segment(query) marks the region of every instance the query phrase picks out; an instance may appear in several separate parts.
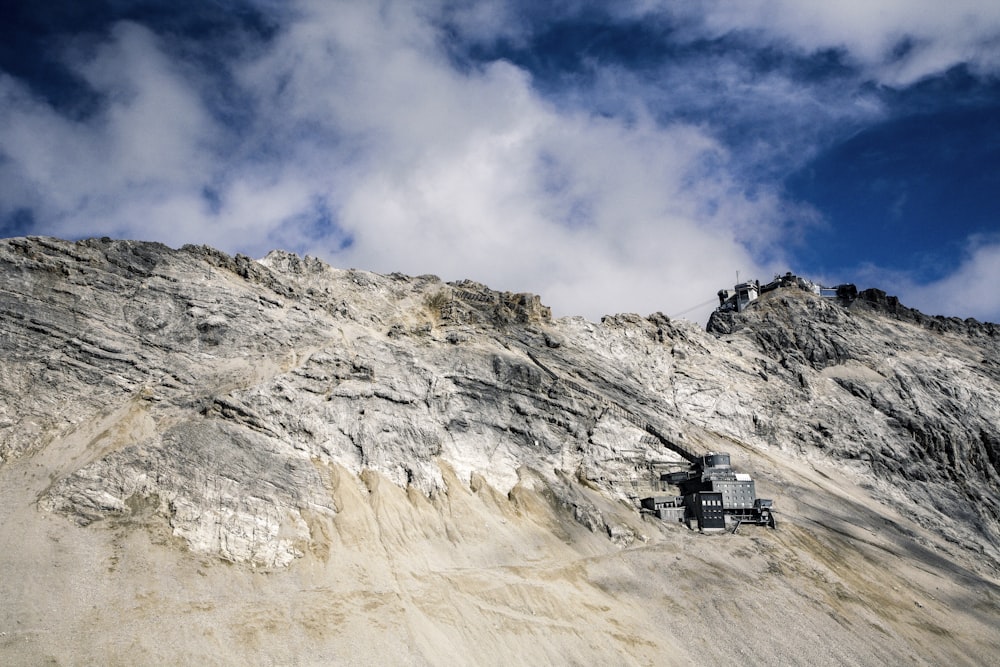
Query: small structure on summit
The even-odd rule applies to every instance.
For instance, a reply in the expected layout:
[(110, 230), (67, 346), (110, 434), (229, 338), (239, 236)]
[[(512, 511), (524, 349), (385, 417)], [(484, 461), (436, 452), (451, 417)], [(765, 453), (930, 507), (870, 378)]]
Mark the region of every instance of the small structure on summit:
[(720, 304), (719, 308), (741, 312), (752, 302), (758, 298), (761, 292), (759, 281), (751, 281), (736, 284), (733, 290), (721, 289), (718, 293)]
[(678, 496), (651, 496), (641, 500), (642, 508), (663, 520), (684, 523), (690, 528), (695, 520), (699, 529), (704, 532), (722, 531), (728, 529), (734, 532), (744, 523), (775, 527), (775, 520), (771, 510), (773, 500), (756, 497), (754, 481), (749, 475), (735, 472), (730, 465), (730, 454), (715, 452), (694, 458), (689, 470), (662, 474), (660, 482), (678, 486), (682, 493)]
[(787, 272), (784, 276), (778, 275), (769, 283), (762, 285), (756, 280), (744, 282), (736, 284), (732, 290), (724, 289), (718, 291), (719, 303), (718, 311), (723, 312), (730, 311), (741, 312), (765, 293), (781, 288), (796, 287), (812, 293), (824, 298), (836, 299), (846, 306), (858, 296), (856, 285), (848, 283), (832, 287), (825, 287), (806, 279)]

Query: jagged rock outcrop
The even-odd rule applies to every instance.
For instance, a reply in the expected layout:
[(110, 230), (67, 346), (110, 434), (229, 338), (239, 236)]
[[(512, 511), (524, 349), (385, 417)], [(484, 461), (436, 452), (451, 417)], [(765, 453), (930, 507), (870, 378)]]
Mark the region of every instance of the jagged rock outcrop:
[[(1000, 451), (997, 440), (1000, 399), (1000, 330), (993, 324), (951, 318), (929, 317), (900, 305), (879, 290), (864, 290), (849, 308), (798, 290), (767, 293), (743, 313), (714, 317), (708, 328), (721, 336), (750, 340), (772, 363), (772, 375), (783, 376), (791, 386), (798, 377), (803, 399), (793, 406), (803, 427), (797, 432), (786, 432), (785, 442), (827, 451), (831, 456), (863, 460), (877, 477), (906, 496), (913, 512), (933, 527), (972, 546), (983, 536), (990, 544), (987, 550), (996, 558), (1000, 523)], [(946, 517), (962, 516), (971, 532), (952, 533), (945, 522), (932, 518), (939, 511)], [(793, 405), (786, 405), (767, 418), (772, 420)]]
[[(659, 314), (555, 319), (536, 295), (498, 292), (478, 283), (334, 269), (320, 260), (276, 251), (259, 261), (206, 248), (99, 239), (74, 242), (24, 237), (0, 242), (0, 525), (34, 535), (0, 564), (36, 583), (39, 599), (71, 595), (57, 619), (81, 629), (89, 599), (136, 611), (136, 620), (100, 622), (106, 633), (150, 631), (155, 612), (139, 603), (149, 597), (226, 637), (234, 661), (265, 653), (272, 661), (462, 662), (439, 646), (495, 651), (470, 662), (509, 664), (527, 642), (526, 662), (725, 662), (743, 645), (758, 662), (859, 663), (976, 661), (1000, 646), (995, 623), (1000, 606), (1000, 368), (996, 325), (927, 317), (869, 289), (846, 307), (793, 288), (770, 291), (742, 313), (716, 313), (706, 331)], [(728, 451), (776, 502), (780, 530), (706, 539), (639, 514), (636, 500), (659, 489), (659, 473), (683, 465), (682, 452)], [(55, 638), (21, 627), (0, 635), (0, 658), (81, 660)], [(47, 627), (47, 613), (26, 588), (6, 586), (0, 594), (15, 601), (1, 622)], [(77, 634), (84, 661), (163, 662), (142, 644), (118, 653)], [(205, 592), (198, 609), (164, 585), (140, 592), (135, 578), (152, 567)], [(799, 617), (809, 638), (780, 645), (758, 638), (759, 620)], [(210, 602), (235, 586), (261, 593), (256, 618), (238, 617)], [(407, 632), (384, 645), (372, 626), (346, 620), (371, 608), (371, 618), (390, 618)], [(213, 640), (184, 640), (168, 654), (176, 661), (203, 661)], [(716, 623), (731, 628), (740, 642), (684, 644)], [(62, 569), (44, 585), (30, 569), (40, 559)], [(309, 611), (276, 617), (272, 606), (287, 598)], [(649, 619), (670, 617), (674, 632)]]
[[(42, 499), (42, 506), (73, 515), (81, 524), (128, 511), (130, 498), (157, 498), (158, 510), (191, 548), (265, 566), (288, 565), (311, 535), (302, 511), (332, 515), (316, 465), (337, 464), (355, 472), (375, 470), (401, 486), (411, 485), (427, 495), (444, 488), (438, 461), (444, 459), (466, 478), (474, 471), (507, 493), (517, 482), (519, 468), (560, 469), (590, 477), (628, 476), (659, 448), (644, 441), (638, 417), (617, 408), (641, 391), (625, 374), (603, 370), (576, 380), (579, 350), (558, 346), (555, 333), (537, 327), (551, 323), (551, 313), (534, 295), (499, 293), (468, 280), (449, 285), (430, 275), (414, 279), (333, 269), (317, 260), (276, 252), (259, 262), (198, 246), (174, 251), (158, 245), (102, 240), (75, 244), (35, 238), (7, 242), (3, 259), (23, 279), (11, 282), (2, 306), (8, 317), (6, 392), (3, 461), (39, 451), (52, 441), (105, 419), (107, 411), (149, 427), (143, 434), (94, 433), (98, 456), (60, 477)], [(590, 511), (581, 512), (590, 528), (611, 531)], [(622, 460), (618, 440), (633, 440), (629, 461)], [(642, 420), (660, 420), (655, 406), (649, 406)]]

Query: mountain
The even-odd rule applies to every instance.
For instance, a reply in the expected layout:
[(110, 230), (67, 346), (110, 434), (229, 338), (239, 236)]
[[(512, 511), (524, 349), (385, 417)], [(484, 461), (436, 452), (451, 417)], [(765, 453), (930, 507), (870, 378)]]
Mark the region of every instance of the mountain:
[[(260, 261), (207, 248), (100, 239), (74, 242), (36, 237), (0, 240), (0, 662), (7, 664), (808, 664), (812, 665), (991, 664), (1000, 653), (1000, 336), (997, 325), (925, 316), (872, 289), (846, 304), (791, 287), (767, 292), (742, 312), (716, 313), (707, 330), (659, 314), (555, 319), (536, 295), (498, 292), (474, 282), (335, 269), (316, 259), (275, 251)], [(724, 452), (773, 504), (777, 525), (708, 534), (639, 511), (640, 498), (666, 492), (660, 477), (709, 452)]]

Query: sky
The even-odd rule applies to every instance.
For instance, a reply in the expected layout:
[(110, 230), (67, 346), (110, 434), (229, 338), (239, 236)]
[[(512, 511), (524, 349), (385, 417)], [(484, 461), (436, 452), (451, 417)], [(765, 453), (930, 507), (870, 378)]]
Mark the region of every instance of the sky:
[(790, 271), (825, 285), (875, 286), (928, 313), (1000, 321), (1000, 3), (990, 0), (845, 0), (823, 3), (798, 0), (549, 0), (170, 0), (0, 0), (0, 236), (49, 235), (72, 239), (105, 236), (214, 247), (259, 258), (276, 248), (319, 257), (337, 267), (477, 280), (497, 289), (538, 293), (557, 316), (660, 312), (705, 323), (721, 288)]

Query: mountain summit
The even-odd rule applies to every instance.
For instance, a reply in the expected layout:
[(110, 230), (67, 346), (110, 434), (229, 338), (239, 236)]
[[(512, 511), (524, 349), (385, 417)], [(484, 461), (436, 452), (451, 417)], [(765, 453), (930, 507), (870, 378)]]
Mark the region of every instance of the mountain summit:
[[(275, 251), (260, 261), (207, 248), (102, 239), (73, 242), (34, 237), (0, 240), (0, 532), (0, 662), (72, 664), (731, 664), (988, 664), (1000, 653), (1000, 332), (994, 324), (927, 317), (872, 289), (843, 304), (791, 286), (769, 291), (741, 310), (715, 313), (707, 331), (661, 314), (555, 319), (537, 296), (495, 291), (475, 282), (336, 269), (316, 259)], [(778, 525), (706, 534), (640, 509), (642, 498), (677, 491), (663, 480), (688, 467), (688, 458), (721, 452), (773, 502)]]

